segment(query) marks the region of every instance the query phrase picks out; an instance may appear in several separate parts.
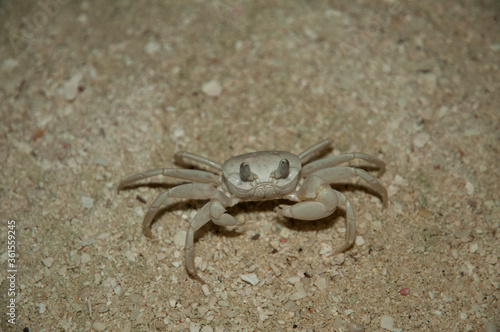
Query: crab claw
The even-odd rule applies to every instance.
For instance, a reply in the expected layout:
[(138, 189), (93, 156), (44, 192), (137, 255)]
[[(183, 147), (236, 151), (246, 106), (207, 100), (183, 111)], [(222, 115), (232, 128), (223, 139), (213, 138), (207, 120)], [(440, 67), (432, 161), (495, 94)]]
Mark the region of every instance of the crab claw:
[(274, 209), (275, 212), (283, 216), (290, 218), (294, 218), (294, 216), (292, 214), (291, 207), (293, 206), (289, 205), (286, 205), (282, 204), (275, 208)]

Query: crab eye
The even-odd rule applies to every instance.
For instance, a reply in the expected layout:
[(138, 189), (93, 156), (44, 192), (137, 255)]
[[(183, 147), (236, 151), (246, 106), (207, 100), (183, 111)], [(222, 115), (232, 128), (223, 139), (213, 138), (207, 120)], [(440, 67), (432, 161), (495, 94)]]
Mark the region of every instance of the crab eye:
[(281, 160), (280, 161), (277, 169), (275, 172), (275, 178), (279, 179), (283, 179), (288, 177), (289, 173), (290, 164), (288, 160), (285, 158)]
[(253, 174), (250, 169), (250, 165), (246, 162), (242, 162), (240, 166), (240, 176), (242, 181), (246, 182), (253, 181)]

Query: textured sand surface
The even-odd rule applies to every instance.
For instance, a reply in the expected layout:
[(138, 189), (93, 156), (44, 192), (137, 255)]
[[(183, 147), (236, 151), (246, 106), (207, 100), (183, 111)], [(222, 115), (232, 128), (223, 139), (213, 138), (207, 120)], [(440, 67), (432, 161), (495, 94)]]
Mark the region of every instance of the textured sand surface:
[[(43, 1), (0, 1), (0, 163), (0, 267), (1, 331), (134, 331), (375, 331), (495, 331), (500, 325), (500, 3), (496, 1), (224, 1)], [(327, 136), (334, 140), (333, 154), (360, 151), (385, 159), (388, 170), (379, 178), (389, 191), (389, 207), (383, 211), (380, 200), (358, 179), (335, 186), (353, 203), (358, 221), (356, 245), (342, 255), (333, 254), (345, 241), (345, 212), (341, 209), (328, 218), (312, 222), (289, 220), (273, 212), (276, 202), (246, 203), (229, 209), (238, 219), (247, 221), (243, 227), (206, 226), (197, 233), (196, 262), (206, 286), (188, 277), (184, 267), (183, 246), (188, 223), (205, 202), (175, 200), (158, 214), (152, 230), (158, 241), (147, 240), (142, 231), (142, 217), (158, 194), (180, 181), (159, 177), (116, 193), (116, 186), (122, 178), (147, 169), (172, 166), (173, 153), (181, 148), (221, 162), (237, 154), (274, 148), (298, 153)], [(10, 296), (8, 220), (15, 220), (15, 296)], [(15, 326), (7, 323), (7, 302), (16, 299)]]

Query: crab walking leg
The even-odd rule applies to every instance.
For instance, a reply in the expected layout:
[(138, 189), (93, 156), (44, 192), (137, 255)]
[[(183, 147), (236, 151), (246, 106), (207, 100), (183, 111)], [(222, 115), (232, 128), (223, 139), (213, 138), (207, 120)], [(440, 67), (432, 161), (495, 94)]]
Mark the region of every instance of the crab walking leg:
[(163, 192), (157, 197), (148, 210), (144, 218), (143, 223), (143, 230), (147, 237), (153, 238), (151, 230), (151, 224), (153, 219), (157, 212), (160, 208), (163, 202), (167, 197), (176, 198), (201, 199), (209, 199), (213, 197), (217, 191), (214, 187), (208, 184), (192, 183), (180, 185)]
[(203, 283), (205, 283), (197, 274), (194, 262), (194, 233), (211, 219), (213, 223), (223, 226), (239, 226), (243, 223), (238, 222), (234, 217), (227, 213), (224, 206), (218, 198), (214, 198), (201, 209), (192, 221), (186, 235), (185, 246), (185, 251), (186, 269), (192, 276)]
[(350, 248), (353, 244), (355, 240), (356, 234), (355, 219), (354, 210), (352, 205), (345, 195), (338, 191), (334, 190), (339, 200), (339, 204), (345, 206), (346, 216), (346, 242), (343, 247), (340, 248), (338, 252), (343, 252)]
[(194, 236), (195, 232), (211, 220), (210, 211), (210, 207), (211, 203), (209, 202), (202, 207), (195, 216), (191, 222), (186, 234), (185, 245), (185, 261), (186, 269), (190, 275), (199, 281), (205, 283), (197, 274), (195, 265), (194, 260)]
[(359, 176), (369, 184), (372, 189), (373, 189), (381, 196), (382, 200), (383, 208), (387, 207), (388, 195), (387, 191), (383, 185), (379, 181), (364, 170), (353, 167), (331, 167), (314, 172), (311, 176), (317, 176), (324, 180), (327, 183), (335, 183), (349, 178), (353, 176)]
[(358, 153), (347, 153), (328, 158), (317, 160), (307, 164), (302, 169), (302, 174), (305, 176), (309, 175), (319, 170), (336, 166), (342, 163), (350, 161), (356, 159), (360, 159), (375, 165), (375, 166), (379, 168), (379, 174), (384, 173), (385, 169), (385, 162), (378, 158), (365, 153)]
[(203, 183), (219, 183), (219, 176), (209, 172), (199, 170), (164, 168), (159, 169), (154, 169), (139, 173), (128, 177), (121, 181), (118, 186), (117, 191), (137, 181), (145, 179), (151, 177), (159, 175), (168, 176), (194, 182)]
[(194, 154), (189, 152), (183, 151), (179, 151), (174, 154), (173, 158), (176, 163), (182, 163), (184, 159), (189, 159), (200, 163), (216, 169), (219, 171), (222, 171), (222, 167), (220, 164), (205, 157)]
[(302, 163), (306, 163), (309, 158), (314, 154), (323, 149), (327, 146), (331, 144), (333, 142), (332, 139), (328, 138), (319, 142), (300, 153), (298, 156)]

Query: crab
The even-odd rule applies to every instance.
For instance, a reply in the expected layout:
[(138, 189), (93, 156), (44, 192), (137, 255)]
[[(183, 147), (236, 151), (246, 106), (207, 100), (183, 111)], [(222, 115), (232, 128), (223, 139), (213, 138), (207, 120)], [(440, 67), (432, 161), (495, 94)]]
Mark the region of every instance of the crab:
[(337, 165), (357, 159), (367, 162), (379, 169), (379, 175), (385, 171), (385, 162), (379, 158), (363, 153), (347, 153), (321, 159), (317, 159), (318, 155), (333, 142), (326, 138), (297, 155), (284, 151), (262, 151), (238, 155), (227, 160), (222, 165), (205, 157), (184, 151), (174, 153), (174, 163), (186, 166), (186, 161), (195, 162), (206, 166), (211, 170), (175, 168), (162, 168), (150, 170), (127, 177), (118, 184), (118, 191), (138, 181), (158, 175), (162, 175), (189, 181), (160, 193), (149, 208), (143, 219), (143, 231), (147, 237), (152, 238), (151, 225), (154, 217), (167, 198), (181, 198), (195, 200), (209, 200), (198, 212), (192, 220), (186, 233), (185, 246), (185, 262), (187, 273), (204, 284), (197, 272), (194, 261), (194, 236), (196, 231), (209, 222), (224, 226), (240, 226), (244, 224), (226, 212), (226, 208), (231, 207), (241, 202), (285, 199), (296, 203), (291, 205), (281, 204), (274, 209), (276, 213), (289, 218), (304, 220), (317, 220), (330, 215), (341, 205), (346, 211), (346, 242), (338, 252), (344, 252), (352, 246), (355, 240), (355, 218), (353, 206), (343, 193), (332, 188), (331, 184), (356, 176), (364, 180), (381, 198), (383, 207), (387, 206), (388, 194), (384, 186), (364, 169)]

